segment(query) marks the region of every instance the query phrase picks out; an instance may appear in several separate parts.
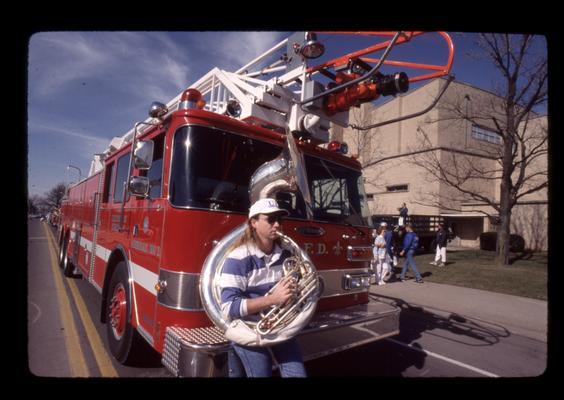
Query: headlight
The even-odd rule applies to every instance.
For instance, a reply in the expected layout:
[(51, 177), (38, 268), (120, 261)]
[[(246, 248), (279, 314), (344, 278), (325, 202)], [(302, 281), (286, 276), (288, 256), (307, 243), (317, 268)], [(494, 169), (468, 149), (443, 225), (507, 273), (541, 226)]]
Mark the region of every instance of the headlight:
[(371, 275), (367, 273), (357, 274), (354, 275), (350, 274), (346, 274), (343, 278), (343, 290), (357, 290), (366, 288), (370, 286), (370, 279)]

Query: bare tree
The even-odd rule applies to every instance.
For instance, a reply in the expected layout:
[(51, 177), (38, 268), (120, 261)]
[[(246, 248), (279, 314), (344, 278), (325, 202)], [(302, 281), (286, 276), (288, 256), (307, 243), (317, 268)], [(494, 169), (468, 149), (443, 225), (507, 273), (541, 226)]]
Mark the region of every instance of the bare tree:
[(38, 195), (31, 195), (28, 199), (28, 214), (36, 214), (40, 212), (40, 206), (43, 201), (41, 197)]
[[(353, 130), (348, 134), (349, 150), (353, 156), (358, 157), (360, 163), (365, 162), (364, 158), (370, 154), (370, 150), (372, 146), (371, 139), (373, 135), (373, 131), (364, 132)], [(349, 112), (349, 116), (350, 122), (357, 124), (361, 126), (368, 125), (371, 123), (372, 116), (371, 115), (371, 110), (367, 104), (352, 108)]]
[(66, 190), (66, 185), (63, 183), (59, 183), (53, 187), (53, 188), (46, 192), (43, 198), (43, 203), (49, 210), (60, 207), (63, 196), (64, 197)]
[[(384, 154), (381, 144), (382, 138), (380, 128), (374, 128), (366, 131), (351, 129), (347, 135), (347, 142), (349, 145), (349, 152), (358, 159), (363, 169), (378, 163), (378, 161)], [(375, 115), (373, 105), (366, 103), (359, 107), (351, 108), (349, 115), (350, 123), (359, 126), (367, 126), (373, 124)], [(373, 174), (364, 174), (365, 183), (372, 186), (377, 187), (381, 185), (380, 174), (376, 167), (372, 167)]]
[(451, 209), (460, 207), (461, 202), (470, 200), (490, 206), (499, 215), (498, 236), (496, 252), (496, 265), (509, 265), (509, 240), (512, 212), (519, 200), (528, 195), (546, 189), (548, 185), (547, 165), (538, 161), (547, 156), (548, 148), (547, 144), (548, 134), (546, 126), (538, 124), (538, 115), (534, 113), (535, 108), (546, 104), (548, 98), (547, 89), (547, 60), (545, 55), (534, 54), (535, 36), (527, 34), (520, 35), (506, 34), (480, 34), (478, 45), (501, 73), (502, 79), (496, 89), (497, 98), (492, 98), (489, 103), (469, 114), (467, 99), (456, 99), (444, 106), (442, 115), (453, 122), (467, 121), (476, 126), (486, 126), (502, 139), (499, 145), (486, 144), (482, 147), (473, 151), (445, 148), (446, 152), (426, 152), (425, 148), (430, 149), (431, 143), (424, 130), (420, 128), (422, 145), (414, 160), (415, 164), (425, 169), (431, 178), (438, 180), (450, 188), (450, 193), (442, 195), (440, 207)]

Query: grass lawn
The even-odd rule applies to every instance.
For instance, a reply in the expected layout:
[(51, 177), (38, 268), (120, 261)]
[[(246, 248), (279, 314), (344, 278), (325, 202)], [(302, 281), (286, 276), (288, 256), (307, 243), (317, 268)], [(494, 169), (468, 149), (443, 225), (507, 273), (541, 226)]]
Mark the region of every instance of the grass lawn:
[[(514, 295), (543, 300), (547, 300), (547, 289), (548, 261), (547, 252), (529, 254), (511, 253), (510, 258), (513, 262), (508, 266), (498, 267), (494, 265), (495, 252), (491, 251), (477, 250), (449, 251), (447, 246), (447, 262), (445, 267), (439, 267), (428, 264), (434, 260), (434, 254), (420, 254), (415, 257), (415, 262), (425, 281), (454, 285)], [(399, 274), (405, 258), (400, 258), (398, 266), (393, 270)], [(407, 276), (413, 276), (412, 272), (408, 269)]]

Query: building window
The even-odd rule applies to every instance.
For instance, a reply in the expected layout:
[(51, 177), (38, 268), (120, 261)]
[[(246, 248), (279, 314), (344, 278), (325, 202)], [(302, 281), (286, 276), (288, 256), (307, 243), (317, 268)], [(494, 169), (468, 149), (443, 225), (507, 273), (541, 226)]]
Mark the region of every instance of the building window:
[(370, 201), (374, 200), (374, 194), (367, 194), (367, 200)]
[(400, 185), (396, 185), (386, 186), (386, 192), (407, 192), (408, 190), (408, 185), (406, 184), (402, 184)]
[(501, 144), (502, 140), (501, 136), (497, 134), (497, 133), (486, 128), (481, 127), (476, 125), (472, 125), (472, 137), (475, 139), (485, 141), (496, 144)]

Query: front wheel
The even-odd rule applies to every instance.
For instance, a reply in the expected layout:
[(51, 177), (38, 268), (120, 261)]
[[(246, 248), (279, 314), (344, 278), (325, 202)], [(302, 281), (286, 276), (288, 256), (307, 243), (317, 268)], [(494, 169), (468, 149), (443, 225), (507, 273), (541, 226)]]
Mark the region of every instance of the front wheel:
[(109, 347), (112, 354), (121, 364), (127, 364), (131, 361), (132, 357), (138, 348), (140, 340), (136, 331), (130, 322), (131, 312), (131, 289), (127, 270), (127, 266), (125, 262), (119, 262), (111, 278), (107, 293), (106, 302), (106, 327)]

